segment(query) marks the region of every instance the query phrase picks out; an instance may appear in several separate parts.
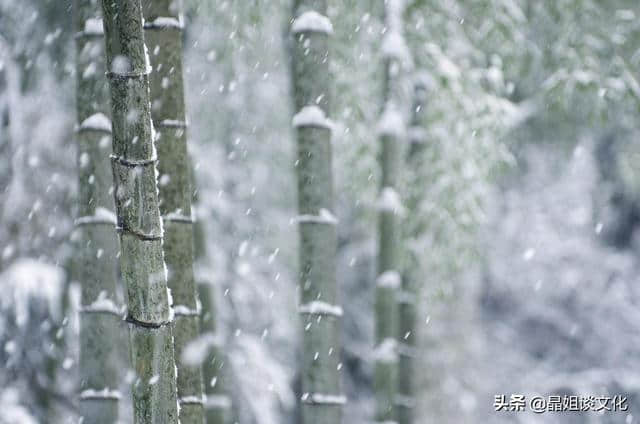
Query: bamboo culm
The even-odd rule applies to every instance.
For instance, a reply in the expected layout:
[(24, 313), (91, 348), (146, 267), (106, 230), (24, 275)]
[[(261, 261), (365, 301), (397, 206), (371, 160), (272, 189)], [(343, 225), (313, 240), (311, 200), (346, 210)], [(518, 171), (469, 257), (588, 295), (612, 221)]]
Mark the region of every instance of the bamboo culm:
[(326, 16), (327, 0), (297, 0), (295, 5), (291, 28), (292, 40), (292, 71), (295, 111), (293, 122), (297, 138), (298, 220), (300, 241), (299, 285), (301, 296), (299, 309), (304, 328), (303, 341), (301, 409), (302, 424), (333, 424), (341, 422), (343, 405), (347, 402), (341, 393), (340, 376), (340, 360), (341, 348), (339, 335), (342, 310), (338, 303), (336, 276), (336, 220), (333, 214), (333, 191), (331, 133), (331, 124), (328, 119), (330, 86), (329, 57), (329, 36), (332, 32), (331, 22)]
[(132, 387), (134, 424), (178, 424), (178, 412), (172, 324), (173, 314), (171, 307), (162, 247), (163, 230), (159, 209), (156, 166), (157, 160), (150, 109), (149, 75), (151, 70), (144, 42), (141, 0), (102, 0), (106, 44), (107, 72), (111, 94), (113, 137), (112, 171), (114, 175), (117, 224), (120, 241), (120, 261), (122, 277), (127, 293), (127, 320), (129, 324), (131, 360), (136, 377)]
[(177, 385), (180, 423), (185, 424), (202, 424), (204, 420), (204, 407), (202, 369), (199, 364), (184, 364), (180, 359), (185, 346), (199, 336), (199, 311), (193, 269), (194, 256), (191, 205), (192, 193), (190, 177), (190, 165), (187, 153), (187, 135), (182, 64), (182, 6), (180, 0), (142, 0), (143, 7), (145, 39), (153, 72), (150, 76), (150, 84), (152, 104), (151, 112), (156, 137), (155, 141), (158, 157), (159, 189), (160, 210), (164, 228), (164, 258), (168, 271), (168, 286), (171, 290), (175, 315), (174, 322), (174, 346), (177, 369)]
[(216, 312), (214, 295), (215, 289), (209, 282), (203, 281), (198, 284), (198, 290), (202, 305), (201, 320), (202, 332), (203, 336), (211, 338), (212, 342), (203, 365), (203, 370), (206, 399), (205, 404), (205, 416), (207, 424), (224, 424), (228, 422), (231, 416), (231, 400), (226, 391), (227, 386), (225, 368), (225, 358), (224, 353), (220, 346), (216, 343), (219, 339), (216, 326)]
[(119, 351), (120, 325), (123, 309), (116, 296), (117, 278), (117, 239), (114, 229), (116, 223), (112, 190), (113, 180), (109, 158), (111, 151), (111, 127), (108, 85), (105, 77), (104, 38), (100, 0), (74, 0), (76, 54), (77, 96), (77, 130), (79, 183), (78, 210), (75, 235), (78, 248), (76, 272), (81, 285), (80, 352), (79, 368), (80, 378), (80, 414), (85, 422), (100, 424), (112, 424), (118, 421), (118, 412), (121, 356)]
[(377, 274), (375, 288), (375, 308), (374, 389), (376, 405), (375, 422), (397, 422), (399, 345), (398, 341), (399, 319), (398, 296), (402, 282), (402, 257), (403, 253), (401, 231), (402, 220), (404, 209), (399, 191), (401, 165), (405, 128), (401, 105), (401, 73), (410, 60), (408, 56), (402, 33), (404, 5), (402, 0), (382, 0), (384, 5), (384, 22), (385, 30), (381, 45), (381, 55), (384, 62), (383, 109), (378, 126), (378, 136), (380, 147), (381, 180), (379, 198)]
[[(398, 299), (399, 307), (399, 338), (398, 392), (396, 399), (397, 418), (399, 424), (412, 424), (415, 420), (414, 410), (416, 405), (415, 396), (416, 324), (417, 304), (419, 296), (421, 278), (423, 274), (419, 267), (420, 259), (413, 252), (409, 252), (402, 281), (402, 288)], [(407, 186), (407, 222), (406, 229), (407, 237), (420, 237), (424, 231), (418, 221), (420, 214), (419, 209), (424, 197), (424, 180), (419, 177), (423, 174), (423, 167), (427, 166), (424, 157), (426, 140), (425, 132), (423, 127), (425, 119), (426, 109), (427, 85), (423, 79), (417, 77), (414, 83), (414, 95), (411, 124), (408, 134), (409, 147), (406, 157), (406, 163), (408, 171), (414, 177)]]

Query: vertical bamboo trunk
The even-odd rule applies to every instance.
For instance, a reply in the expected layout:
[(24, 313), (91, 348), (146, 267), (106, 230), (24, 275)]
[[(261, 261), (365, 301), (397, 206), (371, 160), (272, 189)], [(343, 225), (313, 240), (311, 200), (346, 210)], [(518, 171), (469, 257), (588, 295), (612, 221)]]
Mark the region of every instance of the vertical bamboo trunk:
[[(399, 307), (400, 327), (399, 336), (400, 340), (399, 348), (398, 393), (396, 397), (398, 424), (410, 424), (414, 422), (415, 396), (415, 371), (414, 364), (416, 353), (416, 309), (419, 296), (421, 273), (419, 252), (410, 252), (408, 258), (402, 282), (402, 290), (398, 298)], [(426, 84), (418, 78), (414, 84), (414, 98), (411, 125), (408, 136), (409, 142), (409, 148), (406, 161), (408, 171), (413, 177), (407, 186), (407, 209), (408, 213), (407, 238), (419, 237), (424, 231), (421, 227), (419, 212), (420, 205), (424, 197), (424, 182), (420, 177), (423, 172), (422, 167), (427, 165), (424, 160), (425, 142), (425, 132), (422, 126), (424, 122), (426, 95)]]
[[(208, 278), (208, 273), (196, 278), (201, 308), (200, 314), (201, 330), (201, 337), (209, 341), (208, 351), (202, 366), (203, 372), (205, 402), (204, 406), (205, 422), (209, 424), (226, 424), (230, 419), (232, 402), (226, 391), (225, 355), (219, 344), (220, 338), (217, 332), (217, 313), (215, 301), (215, 288)], [(196, 266), (206, 259), (205, 229), (202, 221), (196, 221), (194, 225), (194, 253)], [(195, 181), (192, 171), (192, 177), (191, 181)], [(198, 203), (194, 194), (194, 202)]]
[(112, 190), (113, 180), (109, 158), (111, 151), (111, 123), (107, 81), (105, 77), (104, 38), (99, 0), (74, 0), (76, 42), (77, 110), (78, 125), (77, 130), (79, 181), (79, 205), (75, 245), (78, 250), (75, 261), (78, 279), (81, 283), (82, 297), (80, 328), (80, 413), (85, 422), (100, 424), (112, 424), (118, 421), (119, 383), (119, 367), (116, 342), (119, 338), (119, 325), (123, 309), (117, 303), (116, 293), (117, 241), (114, 229), (116, 223)]
[(395, 421), (394, 407), (395, 395), (397, 387), (397, 340), (398, 322), (397, 293), (402, 279), (399, 273), (400, 263), (399, 247), (400, 243), (400, 226), (398, 214), (392, 204), (398, 196), (396, 192), (397, 176), (399, 164), (398, 139), (395, 134), (381, 134), (379, 138), (382, 145), (381, 159), (383, 171), (381, 184), (379, 220), (378, 229), (378, 275), (376, 279), (375, 298), (375, 341), (376, 345), (374, 351), (375, 368), (374, 375), (374, 387), (376, 403), (376, 422)]
[(113, 123), (113, 144), (112, 167), (115, 184), (115, 199), (121, 251), (120, 260), (123, 281), (126, 285), (131, 358), (136, 374), (133, 390), (134, 424), (177, 424), (178, 412), (172, 326), (173, 311), (170, 307), (162, 245), (163, 231), (158, 202), (156, 156), (150, 110), (149, 78), (150, 66), (144, 43), (141, 0), (103, 0), (104, 22), (108, 76), (110, 85)]
[[(10, 127), (10, 118), (9, 101), (7, 93), (7, 77), (4, 65), (0, 72), (0, 94), (0, 108), (0, 156), (7, 158), (10, 157), (10, 139), (9, 135)], [(0, 165), (0, 187), (8, 187), (11, 176), (11, 161), (2, 161)], [(3, 269), (4, 261), (0, 258), (0, 273)], [(2, 212), (0, 209), (0, 215)]]
[(384, 105), (378, 128), (378, 136), (380, 144), (381, 185), (378, 203), (379, 212), (377, 273), (375, 295), (375, 338), (376, 346), (374, 352), (375, 365), (374, 386), (376, 405), (375, 420), (379, 422), (395, 422), (397, 418), (396, 405), (396, 393), (398, 389), (398, 342), (397, 337), (399, 326), (397, 296), (401, 283), (401, 218), (403, 210), (397, 189), (400, 179), (401, 154), (404, 135), (404, 119), (400, 110), (400, 72), (406, 64), (405, 48), (402, 36), (402, 18), (403, 8), (401, 0), (383, 0), (385, 32), (381, 47), (384, 64), (383, 101)]
[(214, 288), (207, 282), (203, 282), (198, 285), (200, 297), (202, 304), (202, 332), (203, 336), (209, 337), (212, 341), (211, 345), (203, 366), (206, 398), (205, 405), (206, 424), (225, 424), (228, 420), (230, 416), (231, 401), (225, 390), (225, 376), (224, 365), (225, 363), (224, 354), (216, 343), (219, 338), (216, 332), (216, 314), (214, 296), (213, 298)]
[(152, 104), (151, 113), (156, 134), (155, 142), (158, 155), (160, 209), (164, 227), (164, 256), (168, 271), (168, 285), (172, 293), (174, 313), (174, 345), (177, 369), (177, 385), (180, 420), (182, 424), (200, 424), (204, 423), (202, 374), (201, 365), (185, 364), (179, 359), (185, 346), (199, 336), (199, 315), (193, 269), (193, 232), (191, 214), (190, 166), (187, 151), (186, 121), (182, 64), (182, 7), (180, 0), (143, 0), (145, 39), (153, 71), (150, 78)]
[(342, 405), (347, 401), (341, 393), (339, 370), (341, 348), (339, 338), (339, 324), (343, 309), (338, 305), (335, 269), (336, 263), (336, 220), (332, 214), (333, 194), (330, 121), (326, 118), (329, 108), (330, 81), (329, 72), (328, 37), (332, 32), (332, 24), (326, 16), (327, 0), (297, 0), (295, 6), (291, 30), (293, 37), (293, 52), (292, 73), (296, 112), (293, 121), (297, 136), (298, 154), (296, 164), (298, 176), (298, 198), (300, 242), (300, 272), (299, 277), (301, 296), (300, 314), (304, 319), (301, 410), (303, 424), (334, 424), (342, 422)]

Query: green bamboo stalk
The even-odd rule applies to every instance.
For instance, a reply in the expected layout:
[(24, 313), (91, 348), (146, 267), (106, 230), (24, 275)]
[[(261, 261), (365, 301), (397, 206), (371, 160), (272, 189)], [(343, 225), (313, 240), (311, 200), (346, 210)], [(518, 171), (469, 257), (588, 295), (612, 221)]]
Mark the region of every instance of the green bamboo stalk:
[[(417, 301), (419, 295), (422, 272), (419, 264), (421, 260), (419, 253), (409, 250), (408, 258), (402, 280), (402, 289), (398, 296), (400, 325), (399, 336), (399, 350), (398, 393), (396, 397), (398, 424), (410, 424), (414, 422), (415, 396), (415, 385), (416, 327)], [(421, 225), (419, 208), (424, 198), (424, 186), (425, 182), (420, 176), (424, 174), (423, 167), (427, 165), (424, 158), (426, 141), (424, 127), (427, 86), (425, 79), (417, 78), (414, 84), (414, 97), (411, 124), (408, 136), (409, 146), (406, 161), (408, 171), (413, 177), (407, 186), (407, 222), (408, 238), (418, 238), (425, 232)]]
[(121, 250), (120, 260), (122, 275), (127, 291), (128, 322), (130, 333), (131, 360), (136, 373), (133, 391), (134, 424), (177, 424), (178, 412), (172, 324), (173, 313), (170, 303), (162, 246), (163, 231), (158, 202), (156, 156), (150, 110), (149, 80), (150, 66), (144, 43), (141, 0), (102, 0), (108, 75), (110, 86), (113, 123), (113, 144), (112, 167), (114, 176), (117, 219)]
[(219, 338), (216, 331), (216, 314), (214, 294), (214, 288), (209, 282), (203, 281), (198, 284), (198, 289), (202, 306), (201, 322), (202, 324), (202, 335), (209, 338), (211, 341), (209, 350), (203, 365), (206, 398), (205, 405), (206, 424), (226, 424), (230, 418), (231, 400), (225, 389), (226, 385), (226, 374), (224, 368), (225, 362), (224, 353), (219, 347), (216, 342)]
[[(205, 402), (204, 407), (206, 424), (226, 424), (232, 418), (231, 410), (232, 402), (226, 391), (227, 383), (227, 374), (224, 369), (225, 361), (225, 355), (219, 344), (220, 338), (217, 331), (217, 312), (215, 300), (215, 288), (212, 282), (208, 279), (209, 273), (201, 272), (195, 275), (201, 274), (196, 278), (201, 308), (200, 320), (201, 324), (201, 341), (206, 341), (208, 350), (202, 365), (203, 371)], [(206, 248), (204, 223), (199, 220), (194, 223), (194, 253), (196, 266), (206, 260)], [(197, 197), (194, 193), (193, 202), (197, 204)], [(193, 169), (191, 181), (195, 181)]]
[(117, 241), (114, 229), (116, 222), (113, 196), (110, 191), (113, 184), (113, 180), (109, 158), (111, 151), (111, 123), (107, 81), (104, 75), (106, 68), (104, 57), (104, 37), (99, 0), (74, 0), (76, 42), (77, 110), (78, 125), (77, 130), (79, 183), (77, 231), (76, 273), (81, 284), (80, 355), (79, 365), (80, 381), (80, 414), (86, 422), (101, 424), (112, 424), (118, 421), (120, 363), (116, 342), (119, 338), (119, 325), (123, 308), (119, 305), (116, 297), (117, 277)]
[(401, 283), (401, 266), (402, 254), (401, 231), (401, 220), (403, 209), (398, 192), (400, 177), (402, 146), (404, 138), (404, 119), (400, 110), (400, 96), (401, 72), (409, 60), (402, 35), (402, 17), (404, 9), (402, 0), (383, 0), (385, 32), (382, 40), (381, 51), (384, 61), (383, 101), (384, 107), (379, 123), (378, 136), (381, 147), (380, 159), (381, 171), (381, 183), (378, 204), (379, 209), (377, 275), (375, 293), (375, 340), (376, 346), (374, 352), (375, 367), (374, 376), (374, 388), (376, 404), (375, 420), (379, 422), (394, 422), (397, 418), (396, 405), (398, 385), (398, 344), (397, 335), (399, 328), (397, 296)]
[(293, 50), (292, 73), (296, 112), (293, 122), (297, 134), (298, 156), (296, 163), (298, 178), (298, 198), (300, 242), (300, 270), (299, 279), (301, 295), (300, 313), (304, 319), (301, 410), (303, 424), (333, 424), (341, 422), (343, 405), (347, 401), (341, 393), (339, 368), (341, 349), (339, 337), (339, 324), (343, 309), (338, 304), (337, 287), (335, 271), (337, 242), (336, 235), (336, 220), (332, 214), (333, 202), (333, 183), (331, 163), (331, 126), (328, 120), (330, 85), (328, 48), (329, 44), (328, 37), (332, 32), (332, 24), (326, 16), (327, 0), (297, 0), (295, 6), (291, 31), (293, 38)]
[(186, 345), (199, 336), (199, 313), (193, 269), (193, 228), (191, 216), (191, 197), (190, 165), (187, 153), (186, 119), (182, 65), (182, 5), (180, 0), (143, 0), (145, 39), (153, 71), (150, 77), (152, 105), (151, 113), (156, 134), (156, 144), (158, 159), (160, 209), (164, 226), (164, 256), (168, 271), (168, 285), (172, 293), (175, 314), (174, 327), (174, 345), (177, 369), (177, 388), (180, 407), (179, 417), (182, 424), (200, 424), (204, 423), (202, 370), (200, 365), (186, 364), (179, 360)]

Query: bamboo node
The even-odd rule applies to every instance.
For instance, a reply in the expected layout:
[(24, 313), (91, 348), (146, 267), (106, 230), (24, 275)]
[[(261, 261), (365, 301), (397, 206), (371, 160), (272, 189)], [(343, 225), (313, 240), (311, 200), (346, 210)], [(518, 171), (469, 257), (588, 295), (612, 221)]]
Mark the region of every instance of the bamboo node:
[(306, 392), (301, 397), (301, 401), (306, 404), (311, 405), (333, 405), (337, 406), (346, 404), (347, 400), (344, 395), (339, 395), (316, 393), (310, 393)]
[(121, 234), (124, 233), (130, 234), (136, 236), (139, 240), (147, 241), (162, 240), (163, 237), (162, 234), (145, 233), (141, 231), (135, 230), (125, 225), (116, 225), (116, 231)]
[(122, 165), (128, 167), (136, 167), (154, 165), (158, 162), (158, 158), (155, 156), (149, 159), (143, 159), (137, 160), (131, 159), (127, 159), (121, 156), (113, 155), (113, 154), (109, 156), (113, 162), (117, 162)]
[(129, 314), (124, 320), (128, 323), (141, 327), (154, 329), (158, 329), (166, 326), (171, 324), (171, 320), (163, 322), (158, 323), (146, 322), (138, 320)]

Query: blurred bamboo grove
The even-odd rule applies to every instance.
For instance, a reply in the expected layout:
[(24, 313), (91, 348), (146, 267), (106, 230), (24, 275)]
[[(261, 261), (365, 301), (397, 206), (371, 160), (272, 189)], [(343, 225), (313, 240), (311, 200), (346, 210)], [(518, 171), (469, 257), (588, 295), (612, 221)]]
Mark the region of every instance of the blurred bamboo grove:
[[(0, 0), (0, 287), (0, 424), (73, 423), (323, 424), (328, 423), (636, 423), (640, 418), (639, 266), (640, 187), (638, 106), (640, 101), (640, 6), (632, 0), (244, 0)], [(495, 410), (495, 395), (625, 397), (627, 410), (536, 413)]]

